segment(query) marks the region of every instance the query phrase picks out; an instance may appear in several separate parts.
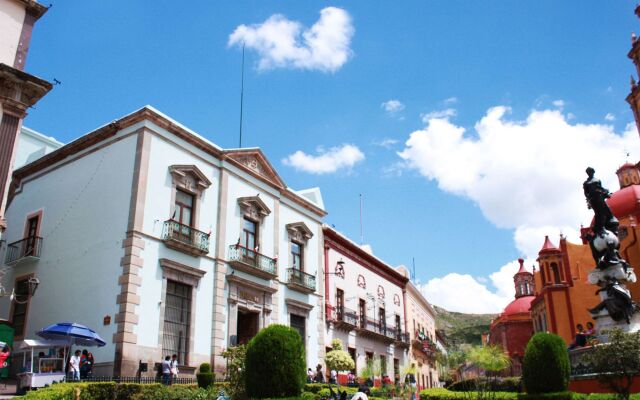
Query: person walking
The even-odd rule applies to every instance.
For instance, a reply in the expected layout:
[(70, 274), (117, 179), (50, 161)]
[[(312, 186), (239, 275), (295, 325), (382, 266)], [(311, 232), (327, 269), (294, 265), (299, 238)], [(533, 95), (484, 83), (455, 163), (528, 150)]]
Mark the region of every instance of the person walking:
[(162, 380), (163, 384), (168, 385), (172, 384), (171, 383), (171, 357), (167, 355), (162, 363)]
[(178, 369), (178, 362), (177, 355), (173, 353), (171, 361), (171, 381), (172, 383), (176, 381), (178, 377), (179, 370)]
[(73, 356), (70, 357), (69, 366), (70, 366), (71, 380), (74, 381), (79, 381), (80, 379), (80, 370), (81, 356), (81, 352), (80, 350), (76, 350)]

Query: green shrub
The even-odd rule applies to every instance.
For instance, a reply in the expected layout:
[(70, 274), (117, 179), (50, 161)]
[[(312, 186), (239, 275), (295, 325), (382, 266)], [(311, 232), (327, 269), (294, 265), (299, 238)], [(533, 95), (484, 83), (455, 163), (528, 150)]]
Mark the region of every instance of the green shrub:
[(199, 372), (202, 373), (207, 373), (211, 372), (211, 364), (209, 363), (201, 363), (199, 367)]
[(562, 392), (542, 393), (528, 394), (522, 393), (518, 395), (518, 400), (572, 400), (577, 398), (574, 393), (567, 391)]
[(98, 383), (93, 383), (89, 384), (81, 390), (80, 395), (80, 400), (111, 400), (115, 399), (116, 395), (116, 388), (117, 384), (114, 382), (102, 382)]
[(141, 386), (143, 385), (137, 384), (120, 384), (116, 386), (115, 392), (115, 400), (130, 400), (133, 396), (141, 391)]
[(305, 365), (305, 353), (300, 335), (296, 330), (286, 326), (274, 324), (260, 331), (247, 345), (245, 362), (246, 370), (245, 379), (247, 394), (252, 398), (286, 397), (299, 396), (306, 380)]
[(310, 392), (305, 392), (307, 391), (303, 392), (302, 393), (300, 397), (301, 400), (315, 400), (315, 394)]
[(161, 384), (150, 384), (146, 385), (140, 385), (140, 391), (130, 397), (133, 400), (164, 400), (168, 399), (167, 391), (167, 387)]
[(213, 385), (215, 381), (215, 374), (211, 372), (211, 365), (208, 363), (202, 363), (199, 368), (199, 371), (196, 376), (198, 387), (203, 388), (207, 388)]
[[(507, 378), (500, 378), (494, 381), (490, 381), (487, 383), (490, 387), (485, 389), (489, 391), (502, 392), (522, 392), (522, 385), (520, 377), (509, 377)], [(458, 391), (465, 392), (476, 391), (478, 383), (476, 379), (466, 379), (453, 383), (446, 388), (451, 391)], [(482, 384), (486, 384), (483, 381)]]
[(534, 394), (560, 392), (565, 392), (568, 386), (570, 371), (570, 365), (566, 345), (562, 338), (554, 334), (544, 333), (537, 333), (532, 337), (527, 345), (523, 362), (523, 382), (527, 393)]
[(246, 353), (246, 345), (239, 345), (237, 346), (230, 347), (223, 351), (222, 356), (226, 359), (227, 365), (227, 374), (228, 386), (225, 390), (226, 394), (235, 400), (247, 400), (245, 378), (246, 369), (245, 365)]
[[(421, 400), (476, 400), (478, 397), (478, 393), (473, 391), (465, 392), (456, 392), (441, 388), (423, 389), (419, 394)], [(506, 392), (491, 392), (491, 398), (497, 400), (518, 400), (518, 393)]]
[(306, 385), (305, 383), (303, 390), (306, 392), (315, 393), (313, 394), (318, 393), (321, 389), (326, 388), (326, 384), (314, 383), (307, 383)]

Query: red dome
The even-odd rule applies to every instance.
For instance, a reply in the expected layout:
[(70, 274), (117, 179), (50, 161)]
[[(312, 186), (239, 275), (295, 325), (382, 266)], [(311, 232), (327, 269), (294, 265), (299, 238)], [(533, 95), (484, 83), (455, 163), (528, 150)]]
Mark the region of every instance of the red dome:
[(504, 310), (502, 314), (504, 316), (508, 316), (521, 313), (528, 313), (530, 309), (531, 304), (535, 297), (536, 296), (523, 296), (512, 301)]
[(614, 192), (607, 201), (607, 203), (613, 213), (618, 219), (633, 215), (640, 213), (640, 185), (631, 185)]
[(636, 168), (636, 165), (628, 162), (620, 166), (616, 172), (617, 173), (618, 173), (623, 170), (632, 168)]

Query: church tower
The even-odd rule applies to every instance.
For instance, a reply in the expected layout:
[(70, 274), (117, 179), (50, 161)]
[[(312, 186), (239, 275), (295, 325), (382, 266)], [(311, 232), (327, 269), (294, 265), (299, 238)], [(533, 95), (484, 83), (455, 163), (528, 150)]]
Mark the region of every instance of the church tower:
[(516, 292), (515, 297), (518, 298), (526, 296), (533, 296), (535, 291), (535, 286), (533, 274), (525, 269), (524, 264), (524, 260), (521, 258), (517, 260), (519, 261), (520, 267), (518, 271), (514, 276), (514, 281)]
[[(630, 79), (631, 91), (626, 100), (630, 105), (635, 119), (638, 130), (640, 133), (640, 90), (637, 81), (632, 74)], [(632, 47), (628, 54), (628, 56), (633, 62), (636, 67), (636, 71), (639, 77), (640, 75), (640, 39), (639, 41), (634, 32), (631, 36)], [(640, 5), (637, 5), (634, 13), (640, 18)]]

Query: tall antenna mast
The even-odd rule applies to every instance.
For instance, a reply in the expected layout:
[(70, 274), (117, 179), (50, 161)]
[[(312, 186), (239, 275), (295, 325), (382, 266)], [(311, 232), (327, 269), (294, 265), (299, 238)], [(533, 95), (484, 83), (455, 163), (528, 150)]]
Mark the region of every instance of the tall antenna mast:
[(412, 266), (411, 277), (411, 281), (415, 281), (415, 257), (412, 257)]
[(363, 233), (363, 217), (362, 219), (363, 213), (363, 203), (362, 194), (359, 194), (360, 212), (360, 240), (361, 238), (360, 244), (362, 245), (364, 244)]
[(241, 89), (240, 110), (240, 114), (239, 137), (239, 148), (242, 148), (242, 139), (243, 117), (243, 98), (244, 76), (244, 71), (245, 49), (245, 44), (243, 41), (242, 55), (242, 59), (241, 82)]

